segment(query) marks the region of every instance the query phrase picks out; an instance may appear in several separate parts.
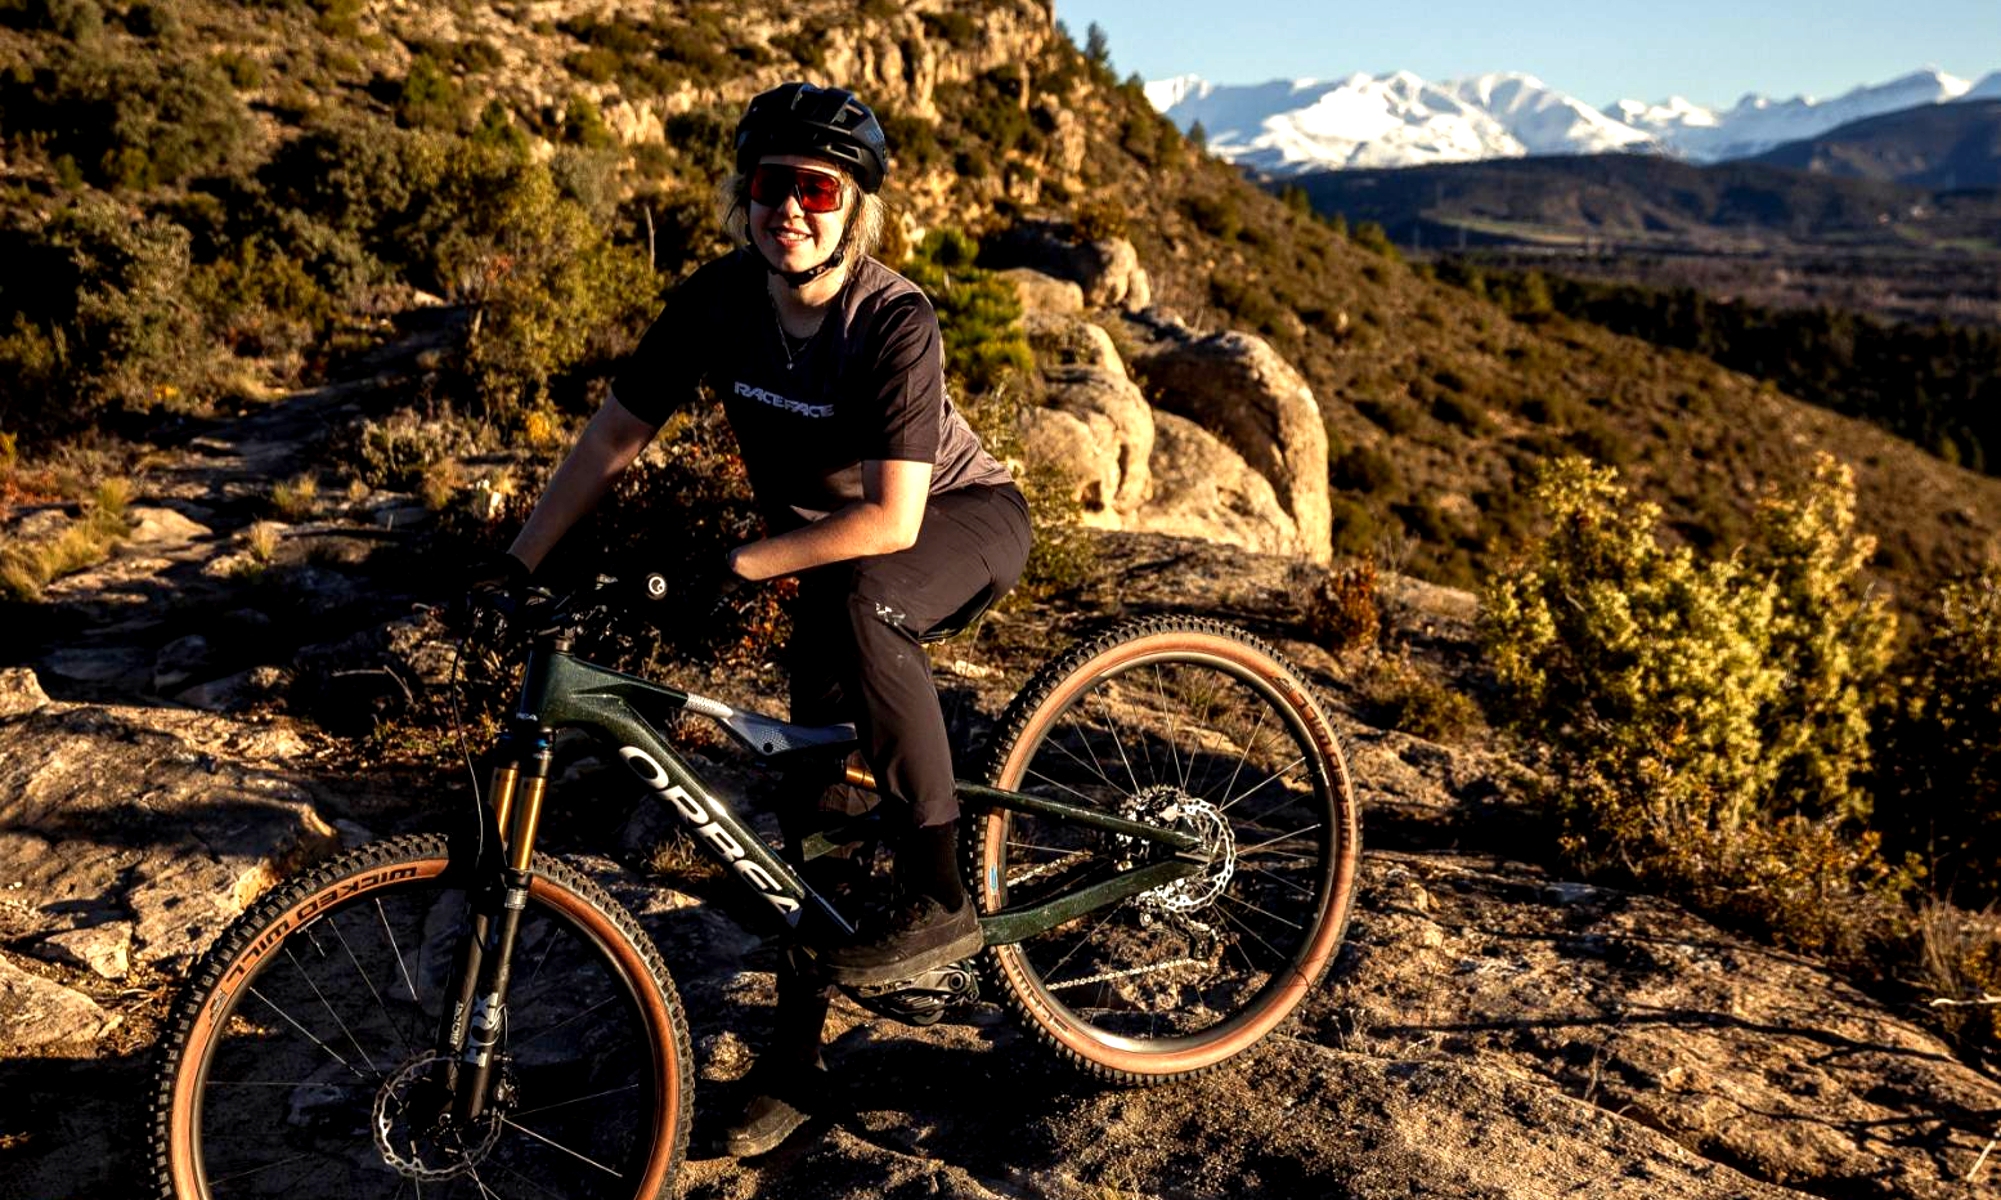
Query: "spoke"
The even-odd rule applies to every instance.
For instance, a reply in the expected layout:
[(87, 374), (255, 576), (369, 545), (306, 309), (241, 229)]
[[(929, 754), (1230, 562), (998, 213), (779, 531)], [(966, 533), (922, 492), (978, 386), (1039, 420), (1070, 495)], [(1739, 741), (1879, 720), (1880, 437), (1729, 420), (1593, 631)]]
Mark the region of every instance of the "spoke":
[(1046, 971), (1041, 972), (1045, 978), (1058, 972), (1118, 910), (1126, 902), (1122, 900), (1106, 911), (1096, 924), (1092, 925), (1069, 951)]
[[(1091, 763), (1087, 763), (1058, 739), (1049, 739), (1054, 745), (1056, 749), (1067, 755), (1081, 767), (1086, 767), (1109, 788), (1116, 792), (1120, 788), (1104, 774), (1102, 766), (1097, 763), (1095, 754), (1093, 754)], [(1083, 737), (1080, 731), (1080, 740), (1084, 741), (1087, 752), (1089, 751), (1088, 739)]]
[[(1276, 949), (1260, 934), (1241, 919), (1233, 916), (1226, 910), (1219, 908), (1215, 912), (1248, 933), (1276, 957), (1282, 963), (1290, 963), (1290, 958)], [(1253, 973), (1257, 969), (1253, 965)], [(1246, 955), (1246, 962), (1250, 961)]]
[(388, 921), (379, 896), (374, 902), (379, 919), (397, 960), (398, 966), (412, 1000), (422, 1012), (422, 1007), (405, 959), (400, 950), (400, 946)]
[(1253, 866), (1250, 870), (1265, 876), (1292, 890), (1310, 898), (1315, 897), (1315, 892), (1289, 880), (1265, 868)]
[(468, 1162), (467, 1168), (482, 1197), (490, 1196), (500, 1200), (500, 1193), (484, 1184), (479, 1175), (476, 1165)]
[[(1205, 701), (1202, 717), (1198, 723), (1198, 727), (1206, 730), (1209, 716), (1213, 712), (1216, 699), (1216, 695), (1213, 690)], [(1193, 777), (1195, 758), (1191, 751), (1188, 774), (1184, 776), (1181, 785), (1185, 793), (1190, 790), (1189, 785)], [(1220, 686), (1215, 691), (1221, 691)]]
[(510, 1044), (510, 1050), (516, 1052), (553, 1032), (598, 1010), (614, 1002), (618, 998), (614, 995), (539, 1032), (524, 1040)]
[(312, 1088), (321, 1088), (332, 1091), (354, 1091), (369, 1090), (369, 1085), (363, 1084), (329, 1083), (310, 1080), (285, 1081), (280, 1080), (208, 1080), (204, 1086), (208, 1088), (231, 1087)]
[(286, 957), (300, 976), (304, 979), (322, 1006), (354, 1047), (369, 1071), (379, 1074), (381, 1073), (345, 1022), (333, 1008), (320, 989), (298, 962), (291, 948), (287, 946), (285, 950)]
[(1248, 758), (1255, 747), (1256, 740), (1270, 711), (1269, 707), (1260, 707), (1258, 721), (1248, 740), (1241, 750), (1238, 762), (1229, 779), (1222, 790), (1224, 795), (1229, 795), (1236, 783)]
[(624, 1178), (621, 1173), (512, 1120), (505, 1116), (501, 1116), (502, 1123), (526, 1135), (599, 1170), (615, 1178)]
[(1076, 848), (1060, 848), (1010, 840), (1005, 843), (1006, 847), (1039, 851), (1061, 855), (1067, 855), (1081, 852)]
[(524, 986), (533, 984), (540, 974), (561, 935), (559, 930), (552, 926), (545, 930), (546, 940), (533, 972), (524, 982)]
[(1053, 786), (1068, 792), (1086, 802), (1088, 807), (1101, 810), (1105, 807), (1096, 799), (1038, 771), (1031, 769), (1025, 773)]
[(1101, 706), (1105, 709), (1105, 719), (1110, 729), (1114, 745), (1133, 785), (1133, 794), (1141, 790), (1131, 763), (1124, 749), (1122, 732), (1114, 714), (1111, 709), (1111, 700), (1100, 692), (1099, 697)]
[[(1239, 857), (1251, 853), (1256, 852), (1322, 828), (1323, 823), (1317, 822), (1304, 828), (1257, 843), (1247, 847), (1238, 847), (1236, 853)], [(1296, 857), (1309, 857), (1304, 855), (1296, 855)]]
[(320, 1155), (308, 1153), (281, 1160), (219, 1178), (212, 1178), (207, 1181), (211, 1190), (220, 1185), (247, 1178), (262, 1172), (308, 1160)]
[(1303, 763), (1306, 756), (1302, 754), (1286, 766), (1270, 774), (1253, 786), (1222, 805), (1220, 811), (1226, 811), (1236, 804), (1275, 780), (1281, 778)]
[(533, 1108), (517, 1110), (513, 1116), (525, 1116), (548, 1111), (567, 1106), (616, 1094), (638, 1090), (640, 1086), (637, 1082), (630, 1084), (551, 1104), (543, 1105)]
[(493, 1160), (492, 1164), (542, 1195), (547, 1196), (555, 1196), (558, 1200), (562, 1200), (561, 1196), (545, 1188), (521, 1172), (516, 1170), (497, 1160)]
[(1176, 787), (1182, 789), (1183, 782), (1178, 754), (1175, 743), (1175, 706), (1169, 703), (1166, 696), (1159, 663), (1155, 663), (1156, 691), (1163, 709), (1169, 715), (1169, 726), (1167, 746)]
[(400, 1027), (390, 1014), (379, 992), (367, 971), (358, 960), (337, 923), (337, 915), (330, 914), (328, 920), (347, 957), (368, 988), (376, 1007), (390, 1027), (407, 1054), (415, 1053)]
[(330, 1046), (308, 1030), (288, 1013), (264, 996), (253, 984), (248, 990), (281, 1018), (333, 1058), (357, 1078), (368, 1079), (368, 1075), (355, 1067)]
[(1304, 932), (1304, 927), (1241, 898), (1225, 894), (1218, 897), (1219, 900), (1236, 904), (1249, 909), (1296, 930)]

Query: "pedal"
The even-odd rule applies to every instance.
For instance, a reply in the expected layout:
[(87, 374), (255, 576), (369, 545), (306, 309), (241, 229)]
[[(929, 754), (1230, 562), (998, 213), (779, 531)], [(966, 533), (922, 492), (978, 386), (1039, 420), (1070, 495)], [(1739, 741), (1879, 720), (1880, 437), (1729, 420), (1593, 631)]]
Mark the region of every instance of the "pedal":
[(972, 960), (966, 959), (928, 970), (908, 980), (876, 985), (842, 986), (844, 992), (869, 1011), (920, 1027), (936, 1024), (950, 1009), (971, 1005), (979, 1000), (978, 976)]

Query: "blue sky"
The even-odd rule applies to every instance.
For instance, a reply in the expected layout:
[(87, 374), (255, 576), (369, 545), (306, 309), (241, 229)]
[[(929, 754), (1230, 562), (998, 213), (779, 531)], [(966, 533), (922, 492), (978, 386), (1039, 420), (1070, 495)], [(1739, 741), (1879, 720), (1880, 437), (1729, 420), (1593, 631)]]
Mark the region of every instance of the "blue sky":
[(1408, 69), (1429, 80), (1506, 70), (1532, 73), (1550, 85), (1599, 106), (1624, 98), (1658, 101), (1674, 93), (1711, 106), (1728, 106), (1749, 90), (1781, 98), (1803, 93), (1826, 98), (1863, 83), (1877, 83), (1929, 65), (1973, 80), (2001, 67), (2001, 0), (1670, 0), (1652, 7), (1605, 0), (1421, 0), (1056, 0), (1056, 12), (1081, 46), (1092, 21), (1105, 28), (1116, 70), (1150, 79), (1190, 72), (1224, 84)]

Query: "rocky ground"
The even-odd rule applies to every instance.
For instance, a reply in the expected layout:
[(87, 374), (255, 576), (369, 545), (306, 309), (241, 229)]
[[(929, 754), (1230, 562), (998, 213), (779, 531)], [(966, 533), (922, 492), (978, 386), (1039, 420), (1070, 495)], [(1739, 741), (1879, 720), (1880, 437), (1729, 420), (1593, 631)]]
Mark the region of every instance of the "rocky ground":
[[(1010, 613), (938, 651), (938, 677), (963, 738), (976, 743), (1007, 697), (1071, 630), (1122, 615), (1186, 611), (1225, 617), (1281, 644), (1340, 710), (1369, 834), (1358, 910), (1338, 963), (1294, 1024), (1228, 1069), (1195, 1082), (1136, 1092), (1102, 1088), (1056, 1065), (995, 1006), (920, 1032), (838, 1005), (828, 1055), (839, 1083), (832, 1116), (766, 1159), (742, 1164), (719, 1154), (720, 1131), (772, 1004), (773, 948), (742, 932), (657, 850), (663, 826), (631, 791), (574, 770), (572, 845), (658, 940), (686, 998), (700, 1062), (693, 1155), (682, 1180), (689, 1197), (987, 1196), (1109, 1200), (1144, 1197), (1970, 1197), (1994, 1194), (2001, 1162), (1979, 1160), (2001, 1120), (2001, 1083), (1959, 1061), (1920, 1025), (1810, 962), (1745, 942), (1661, 901), (1548, 876), (1532, 830), (1508, 819), (1522, 770), (1483, 733), (1449, 747), (1374, 726), (1358, 668), (1302, 640), (1291, 560), (1151, 532), (1103, 533), (1099, 581), (1055, 603)], [(343, 501), (259, 558), (245, 533), (267, 510), (268, 483), (310, 462), (315, 433), (370, 394), (359, 386), (329, 389), (215, 431), (149, 474), (134, 507), (140, 526), (118, 558), (54, 587), (45, 619), (0, 674), (0, 1169), (8, 1196), (127, 1197), (141, 1190), (147, 1150), (140, 1106), (150, 1045), (176, 977), (229, 917), (285, 870), (376, 834), (432, 825), (463, 796), (462, 773), (354, 766), (370, 745), (286, 713), (372, 711), (442, 681), (450, 665), (435, 626), (412, 608), (421, 571), (383, 531), (421, 518), (400, 496)], [(1465, 688), (1478, 689), (1468, 645), (1471, 598), (1396, 578), (1384, 588), (1391, 638)], [(777, 679), (753, 675), (693, 682), (728, 699), (770, 702)]]

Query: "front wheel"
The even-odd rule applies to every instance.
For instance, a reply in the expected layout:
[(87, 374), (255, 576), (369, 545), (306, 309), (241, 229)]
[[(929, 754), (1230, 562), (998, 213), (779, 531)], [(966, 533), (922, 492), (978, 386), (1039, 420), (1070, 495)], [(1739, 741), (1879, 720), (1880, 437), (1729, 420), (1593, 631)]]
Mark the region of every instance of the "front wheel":
[(524, 1196), (632, 1200), (665, 1196), (686, 1145), (692, 1074), (685, 1017), (655, 948), (629, 915), (587, 878), (558, 861), (539, 862), (519, 931), (503, 1031), (499, 1096), (488, 1117), (471, 1127), (450, 1118), (449, 1063), (435, 1047), (469, 913), (466, 893), (449, 872), (444, 838), (414, 834), (367, 846), (275, 889), (233, 924), (203, 959), (169, 1019), (154, 1096), (154, 1162), (159, 1193), (174, 1200)]
[[(1121, 625), (1046, 665), (1013, 701), (1001, 722), (988, 779), (992, 785), (1177, 828), (1201, 838), (1205, 865), (1194, 874), (1096, 910), (1016, 944), (989, 947), (986, 965), (1012, 1004), (1055, 1049), (1097, 1076), (1125, 1083), (1157, 1082), (1208, 1070), (1251, 1046), (1294, 1011), (1333, 960), (1349, 915), (1359, 852), (1359, 818), (1347, 768), (1328, 719), (1304, 682), (1270, 648), (1233, 626), (1197, 618), (1153, 618)], [(996, 809), (981, 816), (969, 830), (973, 891), (983, 914), (1032, 905), (1142, 865), (1158, 852), (1148, 845), (1047, 817)]]

